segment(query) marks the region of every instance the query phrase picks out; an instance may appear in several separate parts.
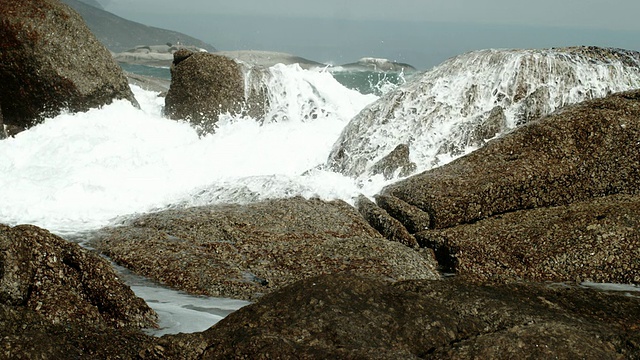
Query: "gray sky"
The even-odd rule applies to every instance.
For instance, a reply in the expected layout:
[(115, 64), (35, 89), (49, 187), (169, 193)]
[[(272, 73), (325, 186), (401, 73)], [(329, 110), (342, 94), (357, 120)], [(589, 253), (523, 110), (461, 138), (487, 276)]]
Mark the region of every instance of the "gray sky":
[(100, 0), (107, 10), (128, 19), (187, 33), (208, 42), (222, 50), (250, 49), (286, 51), (321, 61), (349, 61), (366, 56), (386, 57), (415, 64), (419, 67), (429, 67), (459, 52), (488, 47), (540, 47), (582, 45), (611, 46), (639, 50), (640, 20), (640, 1), (636, 0), (362, 0), (180, 0)]

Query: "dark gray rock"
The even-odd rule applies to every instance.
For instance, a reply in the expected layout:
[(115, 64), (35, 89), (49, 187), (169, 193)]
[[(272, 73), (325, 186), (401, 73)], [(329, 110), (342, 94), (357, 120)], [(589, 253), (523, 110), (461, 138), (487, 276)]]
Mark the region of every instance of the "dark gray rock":
[(251, 299), (301, 279), (319, 274), (347, 271), (365, 275), (375, 275), (397, 280), (410, 279), (435, 279), (440, 277), (434, 270), (433, 258), (399, 243), (388, 241), (367, 223), (353, 207), (341, 201), (326, 202), (315, 199), (291, 198), (244, 205), (222, 205), (170, 210), (144, 215), (117, 227), (103, 230), (91, 244), (118, 263), (142, 275), (155, 279), (172, 287), (193, 293), (236, 298)]
[[(479, 116), (470, 124), (464, 123), (459, 125), (452, 132), (452, 141), (445, 141), (438, 150), (437, 153), (443, 155), (448, 154), (454, 156), (459, 156), (465, 153), (469, 147), (479, 148), (484, 145), (486, 141), (507, 130), (508, 129), (507, 120), (502, 107), (498, 105), (486, 113)], [(544, 115), (541, 112), (539, 116)]]
[(399, 221), (392, 217), (383, 209), (379, 207), (373, 202), (363, 195), (360, 195), (356, 200), (355, 206), (367, 222), (375, 229), (380, 232), (383, 236), (389, 240), (398, 242), (410, 247), (418, 247), (418, 244), (416, 240)]
[(534, 281), (583, 281), (621, 283), (640, 283), (640, 227), (640, 196), (616, 195), (559, 207), (533, 209), (499, 215), (473, 223), (440, 230), (430, 230), (415, 234), (421, 245), (434, 249), (440, 264), (447, 266), (448, 270), (475, 281), (513, 281), (519, 279)]
[(259, 301), (232, 314), (202, 334), (207, 346), (202, 359), (228, 358), (381, 359), (412, 359), (425, 358), (448, 359), (514, 359), (583, 358), (604, 359), (637, 358), (640, 354), (640, 333), (637, 329), (640, 312), (640, 299), (622, 294), (608, 294), (567, 286), (523, 283), (490, 287), (467, 284), (456, 280), (387, 282), (380, 279), (343, 273), (306, 279), (267, 295)]
[(0, 94), (4, 123), (24, 129), (30, 127), (45, 118), (54, 116), (66, 109), (72, 111), (83, 111), (110, 103), (116, 99), (127, 99), (133, 103), (137, 103), (121, 70), (113, 60), (108, 50), (98, 42), (83, 21), (79, 14), (66, 5), (54, 0), (34, 0), (20, 1), (0, 0), (0, 8), (4, 9), (0, 30), (3, 35), (0, 39), (0, 77)]
[(410, 151), (409, 146), (405, 144), (399, 144), (388, 154), (373, 165), (372, 166), (370, 171), (371, 175), (375, 175), (382, 174), (387, 181), (395, 177), (396, 177), (396, 171), (398, 177), (404, 177), (416, 172), (416, 164), (409, 159)]
[[(430, 225), (425, 220), (418, 227), (444, 228), (475, 221), (494, 215), (525, 209), (564, 205), (615, 194), (638, 194), (640, 190), (640, 163), (636, 149), (640, 135), (640, 90), (618, 94), (568, 107), (541, 120), (529, 123), (510, 133), (488, 143), (485, 147), (444, 166), (420, 174), (387, 187), (383, 192), (418, 208), (430, 215)], [(392, 215), (398, 210), (392, 205), (379, 204)]]
[(102, 258), (37, 227), (26, 225), (11, 227), (0, 224), (0, 303), (31, 309), (53, 323), (75, 322), (106, 324), (113, 327), (150, 327), (155, 325), (156, 314), (121, 281), (117, 277), (110, 264)]

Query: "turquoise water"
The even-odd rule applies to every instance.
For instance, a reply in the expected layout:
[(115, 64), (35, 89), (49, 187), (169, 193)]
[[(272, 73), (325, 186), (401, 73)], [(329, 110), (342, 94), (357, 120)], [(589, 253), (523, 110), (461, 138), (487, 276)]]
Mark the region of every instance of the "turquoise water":
[[(363, 94), (373, 94), (379, 96), (391, 86), (401, 85), (412, 75), (394, 71), (385, 72), (369, 70), (334, 70), (330, 72), (337, 81), (347, 88), (355, 90)], [(148, 66), (144, 65), (124, 63), (119, 63), (122, 69), (135, 74), (171, 80), (170, 68)]]
[(404, 73), (395, 71), (385, 72), (365, 70), (347, 70), (343, 71), (332, 71), (331, 73), (336, 80), (346, 87), (357, 91), (363, 94), (373, 94), (379, 96), (391, 87), (403, 84), (409, 75)]

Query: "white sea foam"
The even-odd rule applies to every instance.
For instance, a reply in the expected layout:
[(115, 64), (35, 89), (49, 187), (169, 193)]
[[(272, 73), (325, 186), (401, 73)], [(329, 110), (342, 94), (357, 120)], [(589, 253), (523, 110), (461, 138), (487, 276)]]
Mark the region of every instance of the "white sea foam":
[(273, 97), (269, 120), (261, 124), (254, 119), (229, 116), (222, 117), (215, 134), (200, 138), (189, 124), (164, 118), (161, 114), (163, 99), (152, 93), (132, 86), (142, 109), (136, 109), (124, 100), (84, 113), (62, 114), (0, 143), (0, 222), (12, 225), (24, 223), (34, 224), (63, 235), (107, 226), (116, 216), (146, 212), (174, 205), (199, 205), (224, 202), (244, 202), (270, 198), (297, 196), (351, 200), (360, 190), (354, 181), (343, 176), (321, 170), (310, 170), (325, 162), (331, 147), (345, 125), (360, 109), (377, 98), (372, 95), (364, 95), (341, 86), (328, 72), (303, 70), (295, 65), (273, 67), (274, 78), (269, 85)]

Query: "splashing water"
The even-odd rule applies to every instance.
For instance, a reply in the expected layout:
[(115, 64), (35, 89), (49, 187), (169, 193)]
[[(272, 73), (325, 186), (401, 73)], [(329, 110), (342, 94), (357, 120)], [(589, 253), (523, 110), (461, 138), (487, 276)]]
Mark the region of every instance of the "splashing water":
[(12, 225), (23, 223), (35, 224), (62, 235), (85, 231), (105, 226), (118, 216), (151, 211), (172, 206), (199, 205), (228, 202), (240, 203), (264, 199), (299, 195), (349, 201), (361, 191), (350, 178), (314, 168), (325, 162), (332, 144), (348, 121), (363, 107), (377, 98), (373, 95), (363, 95), (339, 84), (327, 72), (302, 70), (296, 65), (278, 65), (269, 70), (274, 74), (269, 85), (274, 101), (264, 123), (246, 117), (222, 116), (215, 134), (200, 137), (188, 123), (165, 119), (161, 114), (163, 100), (154, 93), (131, 86), (143, 109), (136, 109), (125, 101), (117, 101), (110, 105), (83, 113), (60, 115), (0, 143), (0, 200), (0, 222)]

